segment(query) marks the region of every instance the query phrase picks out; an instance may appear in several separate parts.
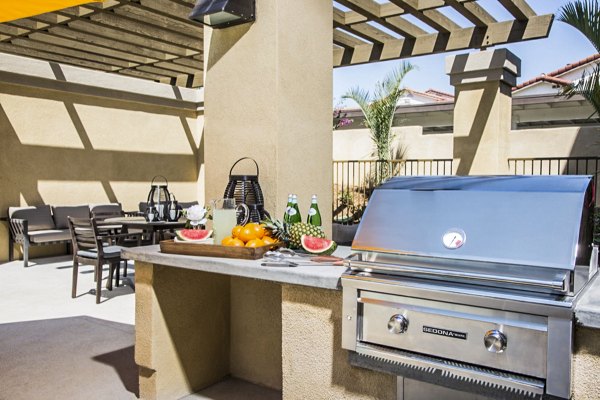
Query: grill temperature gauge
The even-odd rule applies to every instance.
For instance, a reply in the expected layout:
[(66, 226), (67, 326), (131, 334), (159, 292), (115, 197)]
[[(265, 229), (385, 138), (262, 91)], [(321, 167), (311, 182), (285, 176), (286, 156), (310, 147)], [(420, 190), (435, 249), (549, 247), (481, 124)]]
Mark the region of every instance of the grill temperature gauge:
[(401, 334), (405, 332), (408, 327), (408, 319), (402, 315), (398, 314), (394, 314), (389, 320), (387, 325), (389, 333), (397, 334)]
[(502, 353), (506, 349), (507, 345), (507, 337), (503, 333), (498, 330), (490, 330), (486, 332), (484, 339), (484, 344), (487, 350), (494, 353)]
[(443, 234), (442, 241), (443, 245), (448, 249), (453, 250), (457, 249), (463, 246), (466, 240), (466, 236), (465, 232), (461, 229), (456, 228), (452, 228), (447, 231)]

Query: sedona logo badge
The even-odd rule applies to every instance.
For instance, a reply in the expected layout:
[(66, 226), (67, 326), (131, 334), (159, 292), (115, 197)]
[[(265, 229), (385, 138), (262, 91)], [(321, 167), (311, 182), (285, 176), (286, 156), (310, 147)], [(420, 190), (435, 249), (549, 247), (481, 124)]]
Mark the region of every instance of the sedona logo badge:
[(447, 330), (445, 329), (426, 326), (423, 326), (423, 332), (425, 333), (438, 335), (456, 339), (466, 340), (467, 338), (467, 333), (455, 331)]

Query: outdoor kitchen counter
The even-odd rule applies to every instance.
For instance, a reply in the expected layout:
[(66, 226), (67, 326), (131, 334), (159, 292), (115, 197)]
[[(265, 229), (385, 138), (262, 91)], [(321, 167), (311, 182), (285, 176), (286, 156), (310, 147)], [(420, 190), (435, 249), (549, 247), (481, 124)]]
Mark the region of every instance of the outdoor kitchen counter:
[(575, 308), (575, 316), (577, 323), (577, 325), (588, 328), (600, 329), (600, 280), (597, 275), (587, 286), (578, 301)]
[[(318, 266), (301, 266), (293, 268), (285, 267), (261, 267), (261, 260), (247, 260), (190, 256), (161, 253), (158, 245), (123, 249), (123, 256), (128, 259), (150, 263), (214, 273), (299, 285), (328, 289), (341, 290), (340, 278), (346, 267), (328, 265)], [(589, 328), (600, 329), (600, 279), (594, 279), (586, 289), (579, 300), (575, 310), (575, 316), (578, 325)], [(336, 256), (345, 257), (351, 253), (350, 247), (339, 246), (335, 253)]]
[[(261, 267), (261, 260), (248, 260), (166, 254), (160, 252), (159, 246), (123, 249), (123, 257), (135, 260), (136, 339), (135, 344), (135, 360), (139, 368), (139, 391), (141, 399), (177, 399), (215, 385), (232, 376), (257, 385), (253, 389), (271, 391), (252, 397), (264, 399), (278, 398), (291, 399), (365, 399), (396, 400), (396, 379), (392, 375), (350, 366), (347, 351), (341, 348), (342, 298), (340, 279), (345, 267), (325, 265), (289, 267)], [(341, 247), (334, 254), (345, 258), (351, 249)]]
[[(346, 268), (342, 266), (333, 266), (329, 264), (292, 267), (261, 267), (261, 260), (248, 260), (227, 258), (203, 257), (161, 253), (158, 245), (133, 248), (124, 248), (122, 254), (124, 258), (149, 263), (233, 276), (258, 279), (275, 282), (307, 286), (326, 289), (341, 289), (340, 278)], [(341, 246), (335, 252), (335, 256), (344, 257), (350, 254), (350, 248)]]
[[(161, 253), (158, 246), (123, 249), (123, 257), (135, 260), (136, 314), (136, 334), (135, 359), (139, 369), (140, 399), (175, 399), (206, 388), (232, 376), (251, 382), (278, 394), (273, 398), (296, 399), (329, 399), (334, 398), (396, 400), (396, 380), (394, 376), (349, 365), (347, 351), (341, 348), (342, 295), (339, 278), (346, 268), (332, 266), (262, 267), (259, 261), (165, 254)], [(575, 314), (578, 324), (575, 331), (574, 372), (574, 399), (600, 399), (600, 388), (596, 384), (600, 377), (600, 300), (596, 294), (600, 292), (600, 279), (595, 279), (580, 298)], [(351, 252), (348, 247), (337, 250), (336, 255), (344, 257)]]

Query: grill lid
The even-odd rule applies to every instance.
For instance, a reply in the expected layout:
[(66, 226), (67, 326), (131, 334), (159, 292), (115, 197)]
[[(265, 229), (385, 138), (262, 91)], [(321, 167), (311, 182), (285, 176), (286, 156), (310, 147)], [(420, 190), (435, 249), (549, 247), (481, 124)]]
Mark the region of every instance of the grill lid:
[(375, 190), (370, 199), (352, 245), (354, 251), (489, 262), (575, 270), (575, 265), (588, 263), (591, 253), (593, 192), (591, 176), (470, 176), (466, 177), (394, 177)]

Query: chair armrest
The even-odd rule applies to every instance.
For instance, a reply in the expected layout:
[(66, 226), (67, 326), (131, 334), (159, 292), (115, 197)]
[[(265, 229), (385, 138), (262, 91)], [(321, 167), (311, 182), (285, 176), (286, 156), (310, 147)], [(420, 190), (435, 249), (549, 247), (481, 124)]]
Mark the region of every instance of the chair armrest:
[(16, 243), (23, 243), (29, 240), (28, 233), (28, 221), (24, 219), (9, 219), (9, 227), (10, 233)]

